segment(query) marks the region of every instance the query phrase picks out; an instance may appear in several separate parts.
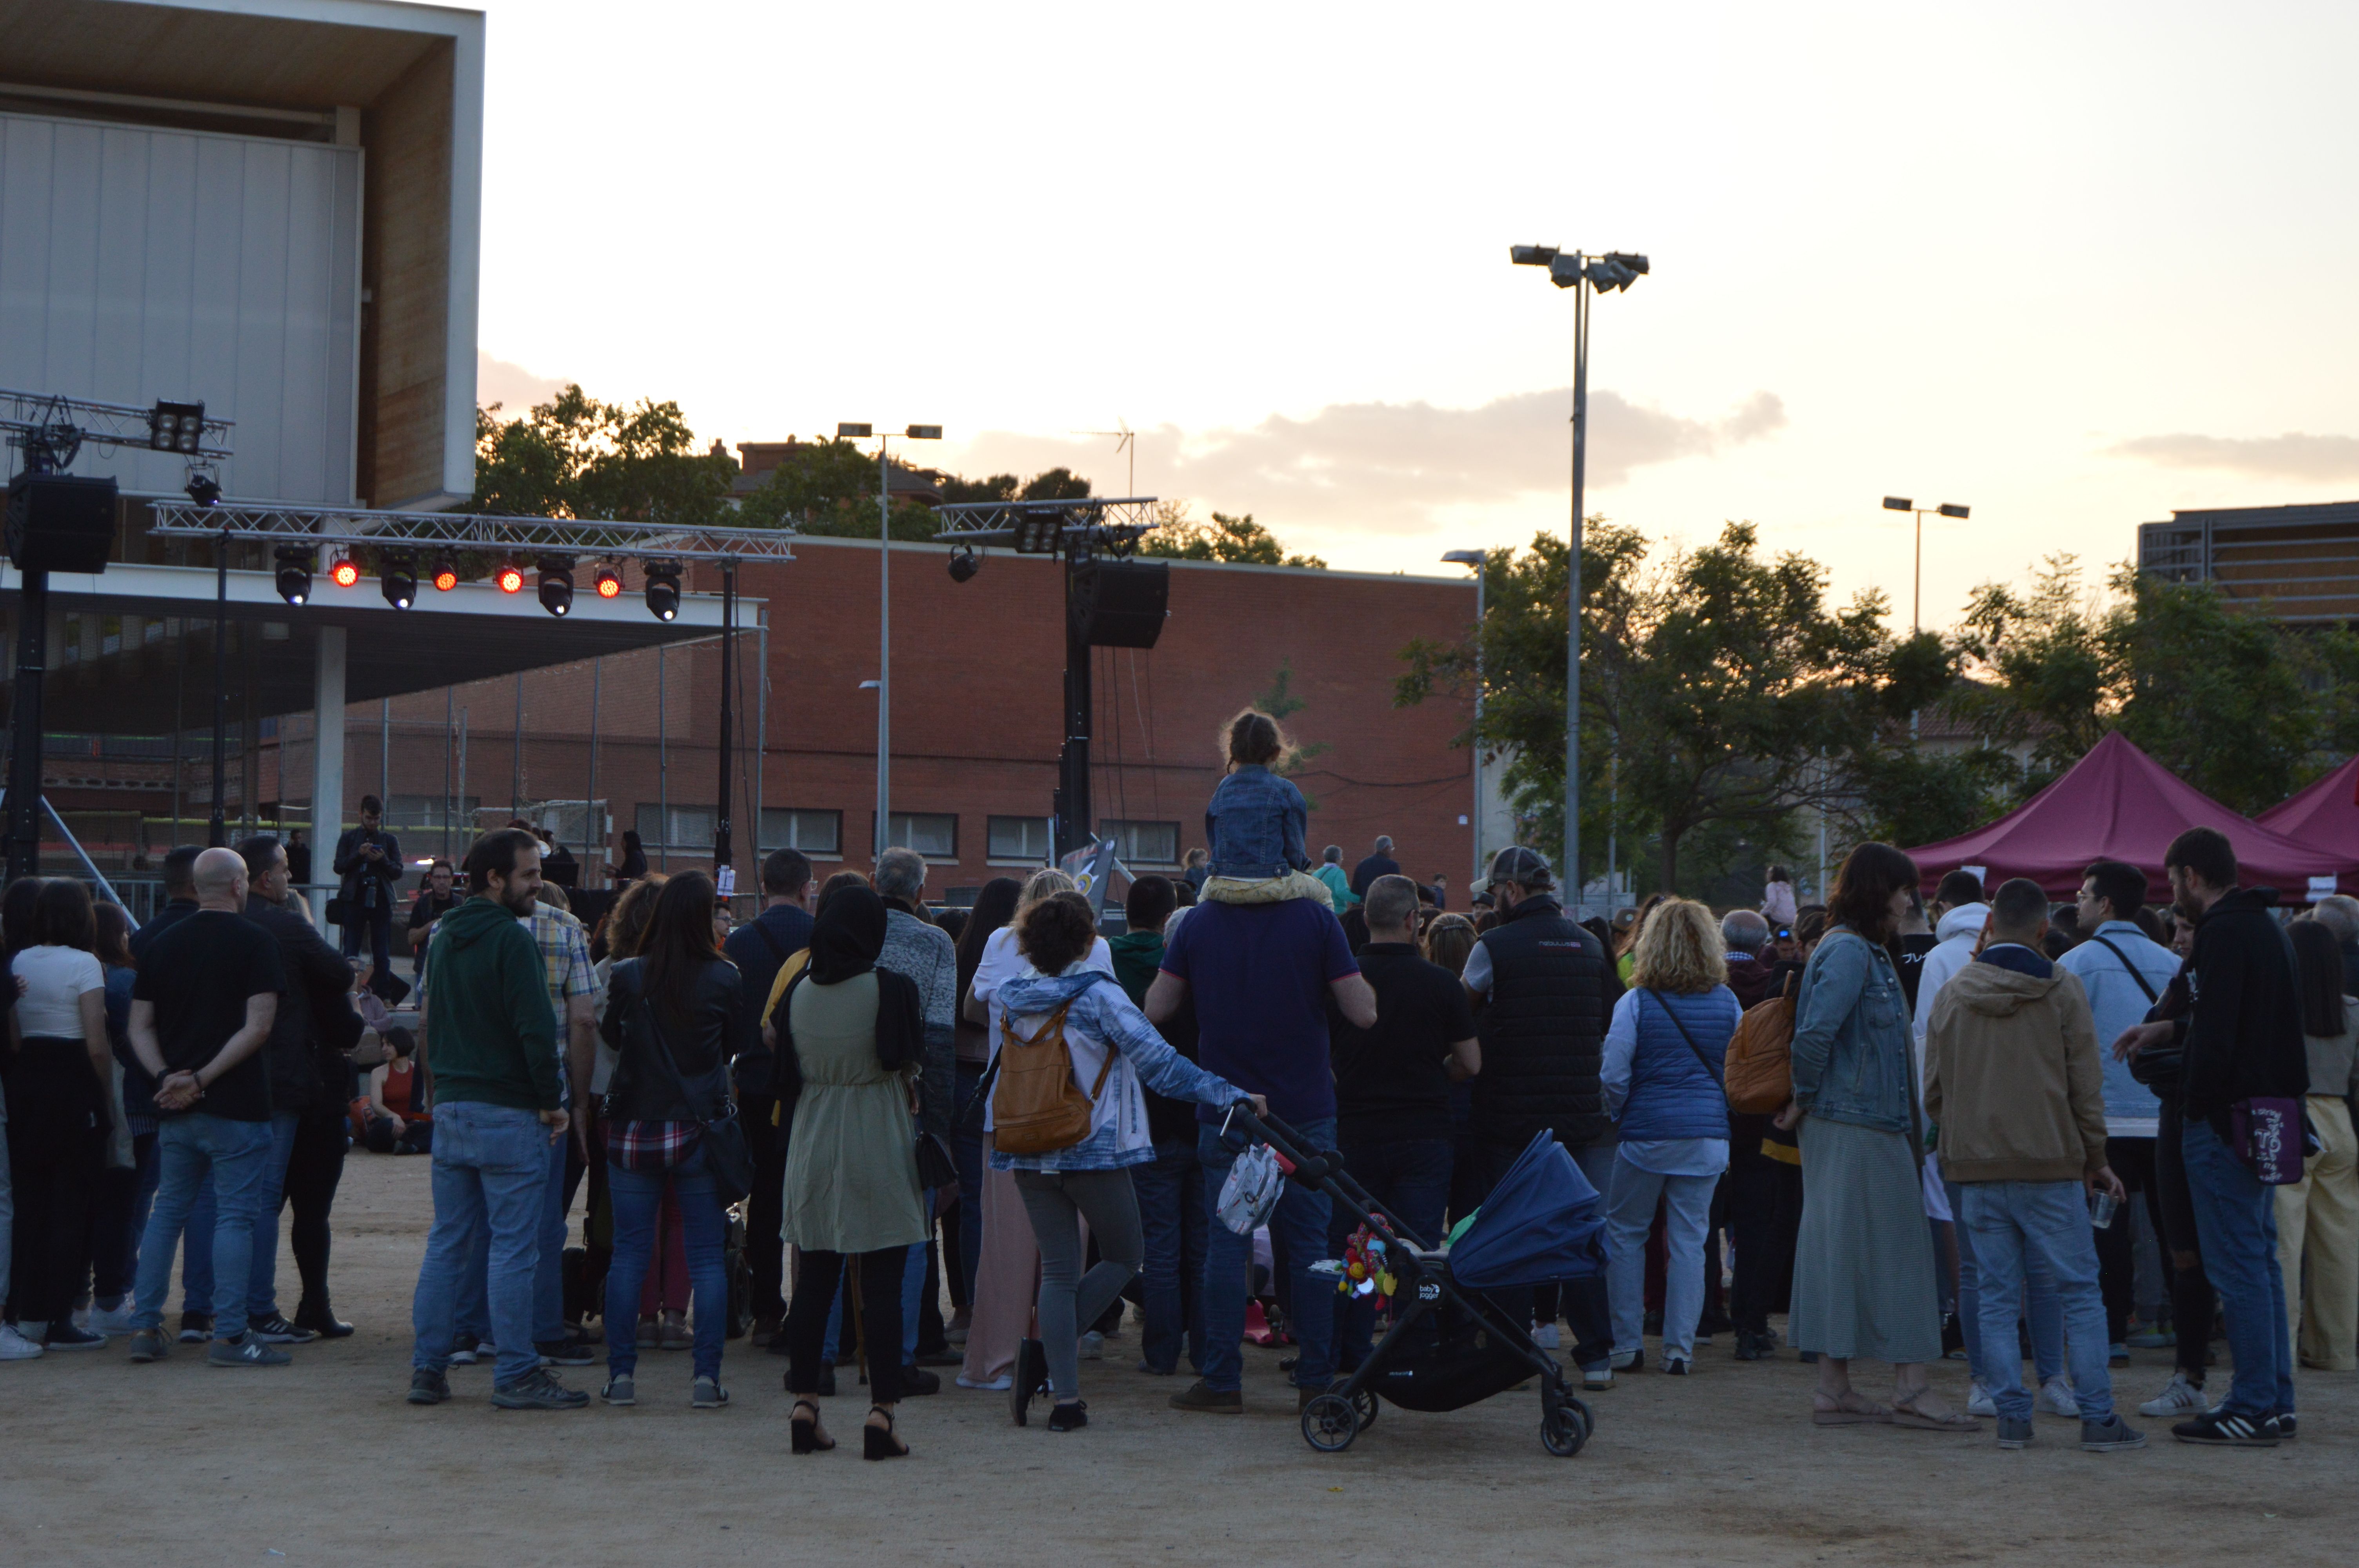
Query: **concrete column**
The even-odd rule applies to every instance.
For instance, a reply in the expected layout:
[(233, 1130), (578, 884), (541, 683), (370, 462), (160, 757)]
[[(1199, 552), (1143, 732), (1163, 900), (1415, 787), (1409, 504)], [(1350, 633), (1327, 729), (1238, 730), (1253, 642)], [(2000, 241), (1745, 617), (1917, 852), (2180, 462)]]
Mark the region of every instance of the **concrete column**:
[[(344, 816), (344, 769), (346, 748), (346, 698), (347, 630), (331, 625), (320, 628), (315, 670), (315, 762), (311, 806), (314, 881), (327, 881)], [(314, 915), (324, 925), (326, 892), (312, 894)]]

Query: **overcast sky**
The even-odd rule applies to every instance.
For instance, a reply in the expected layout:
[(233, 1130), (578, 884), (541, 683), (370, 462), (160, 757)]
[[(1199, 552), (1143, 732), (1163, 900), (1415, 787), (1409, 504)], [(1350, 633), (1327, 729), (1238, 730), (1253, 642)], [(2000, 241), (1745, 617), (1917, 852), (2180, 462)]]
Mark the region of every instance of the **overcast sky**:
[(1909, 524), (1877, 506), (1887, 492), (1974, 509), (1926, 528), (1926, 621), (1946, 624), (1972, 584), (2066, 548), (2097, 569), (2133, 552), (2136, 525), (2182, 507), (2339, 500), (2359, 495), (2358, 142), (2350, 117), (2359, 8), (2347, 4), (1541, 5), (843, 5), (491, 0), (481, 339), (486, 400), (573, 378), (603, 398), (675, 397), (701, 435), (737, 442), (832, 430), (837, 420), (942, 423), (951, 438), (923, 458), (970, 473), (1071, 463), (1110, 494), (1126, 487), (1110, 429), (1137, 430), (1136, 490), (1256, 518), (1337, 567), (1435, 571), (1443, 548), (1517, 544), (1566, 523), (1571, 300), (1506, 256), (1516, 241), (1648, 253), (1653, 274), (1594, 306), (1589, 508), (1662, 538), (1701, 538), (1736, 518), (1831, 565), (1840, 593), (1880, 586), (1908, 616)]

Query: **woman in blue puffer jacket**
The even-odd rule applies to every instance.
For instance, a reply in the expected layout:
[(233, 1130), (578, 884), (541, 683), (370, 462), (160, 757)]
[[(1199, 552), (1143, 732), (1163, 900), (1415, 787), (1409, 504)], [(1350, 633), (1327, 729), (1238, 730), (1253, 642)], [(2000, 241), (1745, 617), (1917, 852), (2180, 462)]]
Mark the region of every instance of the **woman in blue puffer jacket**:
[(1730, 1131), (1723, 1085), (1723, 1058), (1742, 1010), (1727, 985), (1723, 940), (1704, 905), (1675, 897), (1656, 906), (1635, 947), (1632, 984), (1616, 1004), (1604, 1044), (1602, 1075), (1605, 1108), (1616, 1119), (1621, 1137), (1608, 1195), (1609, 1276), (1615, 1368), (1642, 1366), (1645, 1247), (1659, 1198), (1667, 1204), (1668, 1258), (1660, 1365), (1667, 1374), (1687, 1374), (1702, 1303), (1702, 1252), (1713, 1192), (1728, 1163)]

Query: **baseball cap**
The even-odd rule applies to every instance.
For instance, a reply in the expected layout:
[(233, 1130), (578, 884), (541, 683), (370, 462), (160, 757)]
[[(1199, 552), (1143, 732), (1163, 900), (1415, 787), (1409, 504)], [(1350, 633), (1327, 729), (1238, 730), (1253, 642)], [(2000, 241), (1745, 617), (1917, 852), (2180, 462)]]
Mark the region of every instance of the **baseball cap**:
[(1491, 862), (1486, 885), (1507, 883), (1536, 890), (1552, 888), (1554, 884), (1552, 869), (1548, 859), (1538, 850), (1523, 846), (1511, 846), (1497, 852)]

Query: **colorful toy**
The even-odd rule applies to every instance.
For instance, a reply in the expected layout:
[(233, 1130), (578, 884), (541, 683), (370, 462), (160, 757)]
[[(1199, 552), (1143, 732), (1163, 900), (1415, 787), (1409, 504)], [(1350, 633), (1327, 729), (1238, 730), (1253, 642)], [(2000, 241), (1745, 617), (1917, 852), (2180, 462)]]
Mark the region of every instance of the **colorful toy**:
[(1382, 1308), (1396, 1292), (1397, 1281), (1386, 1258), (1387, 1243), (1362, 1225), (1346, 1242), (1338, 1281), (1338, 1292), (1349, 1298), (1372, 1299), (1374, 1305)]

